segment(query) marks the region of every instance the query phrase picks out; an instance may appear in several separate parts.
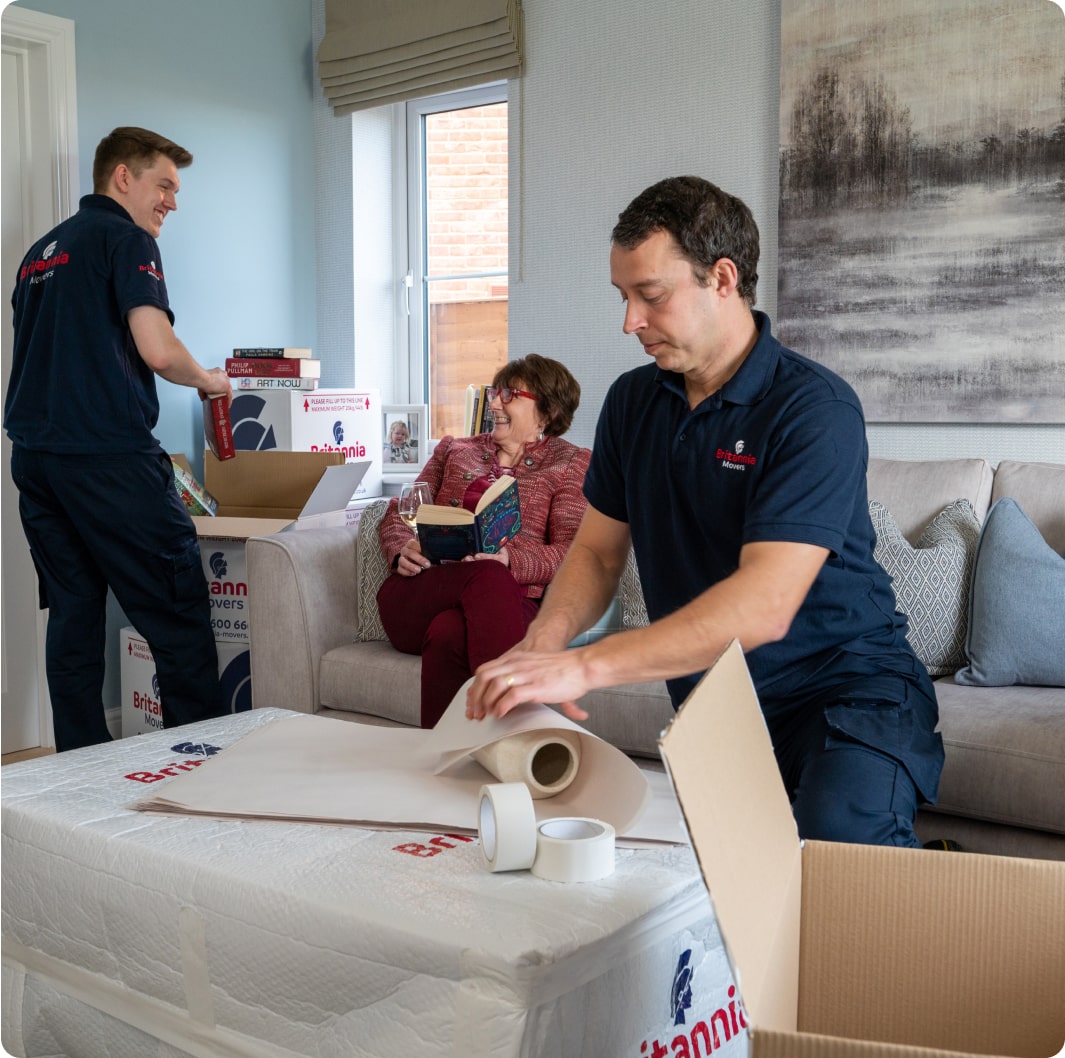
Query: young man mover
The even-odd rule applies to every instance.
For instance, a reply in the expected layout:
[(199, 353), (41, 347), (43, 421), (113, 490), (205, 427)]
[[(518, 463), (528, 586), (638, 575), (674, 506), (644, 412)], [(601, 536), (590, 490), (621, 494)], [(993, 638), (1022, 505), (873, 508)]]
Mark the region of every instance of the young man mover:
[(177, 209), (178, 170), (191, 164), (192, 154), (168, 139), (142, 128), (115, 128), (97, 147), (93, 171), (94, 193), (81, 199), (79, 211), (36, 242), (23, 259), (12, 298), (14, 313), (13, 363), (3, 421), (13, 446), (10, 470), (20, 493), (19, 510), (39, 580), (42, 607), (49, 609), (45, 662), (58, 751), (109, 741), (102, 699), (107, 587), (149, 645), (156, 663), (164, 726), (171, 727), (223, 714), (207, 587), (194, 527), (174, 488), (172, 463), (152, 433), (160, 413), (154, 375), (200, 392), (233, 395), (225, 370), (201, 368), (175, 334), (157, 238), (167, 214)]

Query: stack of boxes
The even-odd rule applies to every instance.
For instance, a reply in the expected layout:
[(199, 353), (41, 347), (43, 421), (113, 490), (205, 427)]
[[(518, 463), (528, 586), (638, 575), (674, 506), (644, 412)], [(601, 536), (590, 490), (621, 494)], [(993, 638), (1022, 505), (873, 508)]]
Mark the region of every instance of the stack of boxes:
[[(252, 708), (249, 637), (248, 581), (244, 546), (248, 537), (281, 531), (297, 519), (299, 527), (332, 524), (356, 525), (363, 507), (382, 492), (382, 422), (378, 390), (286, 388), (272, 381), (252, 389), (258, 378), (234, 379), (234, 398), (229, 411), (237, 457), (221, 463), (205, 452), (205, 489), (219, 501), (218, 516), (194, 518), (199, 533), (203, 566), (211, 597), (213, 626), (224, 698), (233, 712)], [(123, 738), (163, 727), (158, 685), (151, 650), (133, 627), (120, 632)], [(329, 465), (369, 463), (346, 500), (347, 510), (337, 519), (332, 510), (310, 512), (308, 498)], [(188, 467), (180, 456), (174, 461)]]

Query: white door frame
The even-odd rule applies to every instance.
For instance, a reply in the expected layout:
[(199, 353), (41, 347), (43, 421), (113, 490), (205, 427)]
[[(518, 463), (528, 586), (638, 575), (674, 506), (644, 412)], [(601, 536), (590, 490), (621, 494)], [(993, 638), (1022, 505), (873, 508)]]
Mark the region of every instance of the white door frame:
[[(74, 21), (8, 5), (1, 15), (5, 89), (13, 89), (16, 99), (5, 98), (3, 142), (19, 160), (18, 172), (4, 167), (4, 202), (19, 204), (14, 216), (4, 217), (3, 293), (6, 300), (20, 256), (33, 240), (76, 210), (79, 184), (78, 167)], [(3, 584), (2, 676), (3, 692), (3, 751), (54, 745), (50, 707), (44, 670), (45, 614), (36, 608), (36, 580), (17, 514), (17, 493), (10, 478), (10, 441), (3, 437), (3, 541), (2, 550)], [(5, 311), (2, 329), (4, 391), (10, 371), (12, 343), (11, 315)]]

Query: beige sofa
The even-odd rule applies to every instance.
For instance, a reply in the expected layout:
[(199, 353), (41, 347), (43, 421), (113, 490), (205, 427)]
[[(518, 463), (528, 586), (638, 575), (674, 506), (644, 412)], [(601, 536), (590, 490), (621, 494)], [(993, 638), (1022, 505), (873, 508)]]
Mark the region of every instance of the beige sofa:
[[(252, 687), (255, 707), (276, 707), (376, 723), (418, 724), (420, 658), (397, 653), (382, 636), (373, 596), (386, 570), (375, 536), (380, 507), (365, 512), (358, 531), (343, 528), (288, 532), (248, 542)], [(978, 602), (971, 571), (976, 554), (978, 571), (995, 571), (976, 539), (989, 511), (1002, 497), (1011, 497), (1038, 528), (1033, 547), (1046, 550), (1039, 558), (1053, 564), (1065, 549), (1065, 466), (1004, 461), (994, 470), (985, 460), (903, 461), (873, 459), (869, 470), (869, 496), (878, 503), (878, 554), (895, 577), (897, 595), (909, 584), (911, 625), (927, 636), (934, 661), (953, 670), (952, 649), (963, 665), (973, 607)], [(1065, 859), (1065, 690), (1060, 686), (966, 686), (947, 674), (936, 681), (946, 758), (937, 807), (921, 812), (918, 827), (921, 838), (951, 837), (971, 851)], [(590, 713), (588, 728), (634, 756), (657, 758), (657, 737), (673, 715), (663, 682), (594, 691), (581, 701)], [(604, 634), (641, 621), (638, 584), (630, 576), (594, 634)], [(1017, 512), (999, 506), (1007, 542), (1019, 536), (1003, 518)], [(1020, 646), (1036, 641), (1054, 621), (1053, 613)], [(1006, 556), (1016, 567), (1019, 588), (1026, 558)], [(1065, 622), (1065, 594), (1056, 616), (1058, 637)], [(1046, 577), (1024, 592), (1038, 596)], [(995, 620), (994, 608), (979, 618), (984, 625)], [(990, 624), (996, 648), (999, 629)], [(956, 521), (942, 529), (948, 515)]]

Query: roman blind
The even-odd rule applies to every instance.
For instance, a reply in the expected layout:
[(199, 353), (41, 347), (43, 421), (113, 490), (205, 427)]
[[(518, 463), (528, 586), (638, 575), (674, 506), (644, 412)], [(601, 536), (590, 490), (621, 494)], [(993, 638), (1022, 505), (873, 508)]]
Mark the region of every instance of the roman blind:
[(520, 75), (522, 64), (522, 12), (520, 0), (325, 0), (326, 31), (317, 53), (319, 78), (328, 101), (338, 115), (380, 105), (448, 91)]

